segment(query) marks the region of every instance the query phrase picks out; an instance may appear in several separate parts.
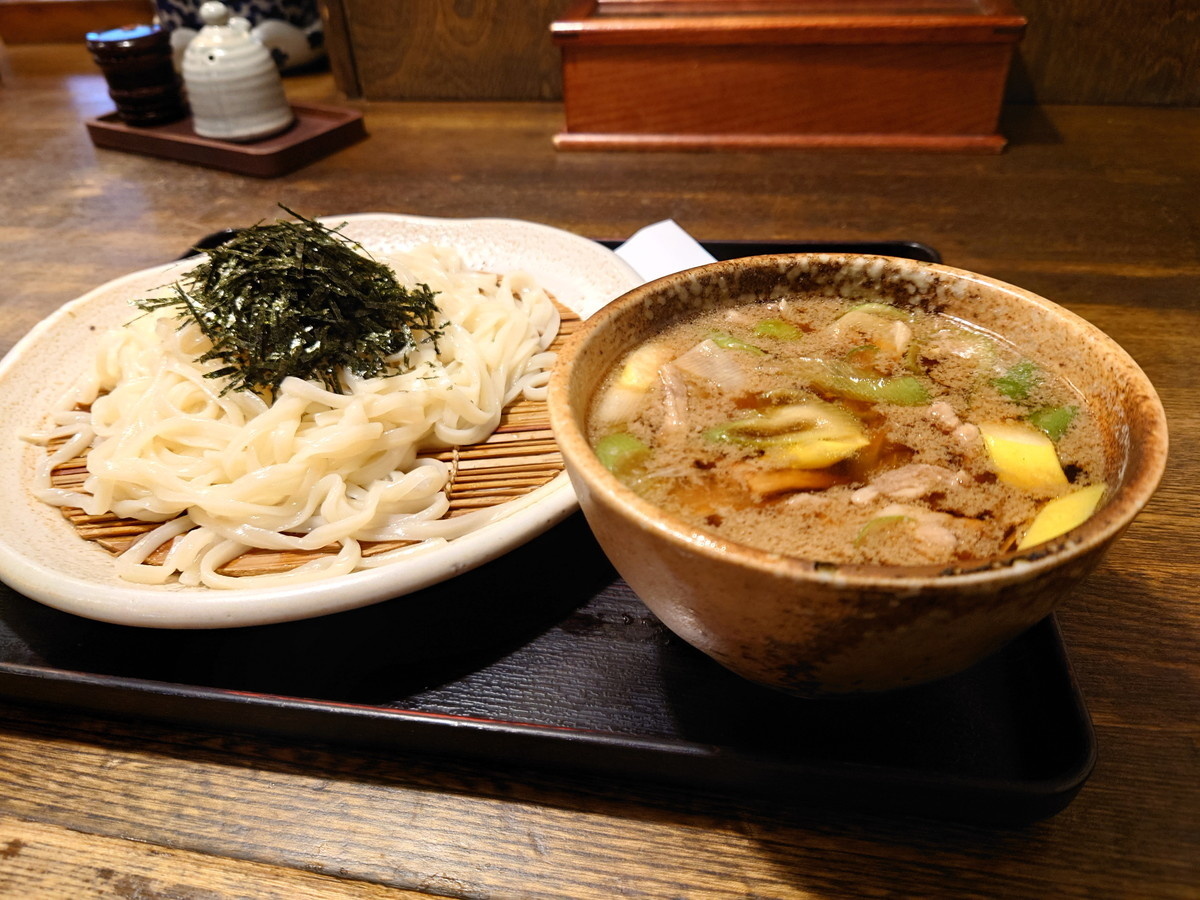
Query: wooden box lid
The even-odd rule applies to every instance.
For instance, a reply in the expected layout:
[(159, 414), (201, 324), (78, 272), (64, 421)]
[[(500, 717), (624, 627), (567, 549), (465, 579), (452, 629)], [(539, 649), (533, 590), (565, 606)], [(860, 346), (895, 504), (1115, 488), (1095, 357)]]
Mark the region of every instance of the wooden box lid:
[(814, 43), (933, 43), (998, 42), (1017, 43), (1022, 35), (1027, 21), (1008, 0), (582, 0), (551, 25), (552, 36), (560, 46), (576, 43), (629, 45), (662, 43), (683, 44)]

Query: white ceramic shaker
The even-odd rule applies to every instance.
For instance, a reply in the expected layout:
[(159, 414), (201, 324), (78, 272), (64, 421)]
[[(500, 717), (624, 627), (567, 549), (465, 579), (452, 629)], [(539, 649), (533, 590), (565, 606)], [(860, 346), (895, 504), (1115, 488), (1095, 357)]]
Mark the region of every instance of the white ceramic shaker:
[(198, 135), (209, 138), (245, 142), (267, 137), (286, 129), (294, 121), (294, 113), (286, 98), (280, 74), (268, 50), (251, 33), (249, 21), (241, 17), (232, 17), (223, 3), (212, 0), (202, 5), (199, 12), (204, 25), (183, 54), (182, 73), (193, 117), (193, 128)]

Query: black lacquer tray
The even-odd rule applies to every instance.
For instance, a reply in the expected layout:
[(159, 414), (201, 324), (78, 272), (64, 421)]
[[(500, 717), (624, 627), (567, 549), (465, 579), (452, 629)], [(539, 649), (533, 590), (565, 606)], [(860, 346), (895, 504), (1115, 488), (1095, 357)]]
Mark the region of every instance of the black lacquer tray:
[[(940, 682), (882, 695), (816, 701), (791, 698), (741, 680), (667, 632), (613, 571), (578, 513), (530, 543), (487, 565), (429, 589), (372, 607), (301, 622), (229, 630), (163, 631), (97, 623), (42, 606), (0, 584), (0, 694), (14, 700), (198, 727), (465, 758), (499, 766), (551, 769), (586, 778), (651, 782), (779, 802), (996, 823), (1023, 823), (1053, 815), (1071, 802), (1095, 765), (1095, 735), (1052, 617), (968, 671)], [(718, 258), (797, 250), (854, 250), (938, 261), (936, 252), (920, 244), (732, 244), (705, 244)]]

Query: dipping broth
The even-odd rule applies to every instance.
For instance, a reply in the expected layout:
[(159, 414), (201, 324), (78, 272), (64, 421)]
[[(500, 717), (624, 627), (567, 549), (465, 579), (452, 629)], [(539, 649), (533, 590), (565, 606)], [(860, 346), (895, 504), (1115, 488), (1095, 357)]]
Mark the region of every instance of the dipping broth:
[(1085, 522), (1103, 500), (1107, 474), (1101, 442), (1083, 397), (1065, 380), (992, 333), (950, 316), (870, 302), (834, 300), (796, 297), (711, 310), (674, 325), (626, 355), (611, 371), (590, 412), (587, 437), (605, 466), (646, 500), (717, 536), (777, 553), (835, 563), (902, 565), (956, 564), (1037, 545)]

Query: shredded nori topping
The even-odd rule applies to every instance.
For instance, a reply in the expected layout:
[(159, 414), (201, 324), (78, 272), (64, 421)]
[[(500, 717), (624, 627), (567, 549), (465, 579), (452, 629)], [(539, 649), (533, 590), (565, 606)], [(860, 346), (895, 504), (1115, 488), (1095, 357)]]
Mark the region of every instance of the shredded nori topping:
[(390, 267), (369, 257), (362, 246), (333, 229), (281, 207), (297, 220), (250, 227), (208, 253), (208, 258), (172, 285), (172, 296), (135, 301), (146, 312), (177, 305), (183, 324), (194, 321), (213, 345), (197, 362), (220, 360), (227, 364), (205, 375), (212, 378), (230, 378), (222, 393), (245, 389), (273, 396), (286, 376), (318, 381), (331, 391), (343, 393), (342, 369), (363, 377), (394, 375), (408, 366), (409, 355), (421, 341), (437, 342), (442, 327), (434, 293), (425, 283), (409, 289), (399, 285)]

